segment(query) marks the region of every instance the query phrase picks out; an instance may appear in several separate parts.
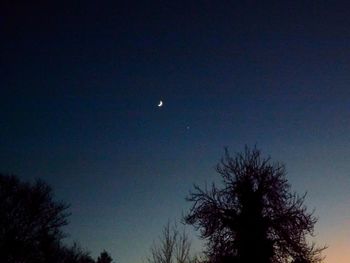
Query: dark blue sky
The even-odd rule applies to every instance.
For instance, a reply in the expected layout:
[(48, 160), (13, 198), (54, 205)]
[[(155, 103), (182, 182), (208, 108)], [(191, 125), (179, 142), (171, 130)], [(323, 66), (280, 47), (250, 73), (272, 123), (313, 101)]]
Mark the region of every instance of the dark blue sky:
[[(190, 3), (175, 1), (142, 2), (102, 1), (64, 1), (53, 4), (6, 4), (1, 8), (0, 137), (0, 171), (17, 174), (26, 181), (40, 176), (52, 185), (58, 198), (72, 204), (71, 224), (67, 228), (72, 240), (77, 240), (95, 255), (106, 248), (118, 262), (139, 262), (147, 255), (149, 247), (168, 219), (179, 218), (189, 205), (184, 200), (193, 183), (203, 184), (218, 178), (213, 169), (227, 145), (233, 152), (242, 150), (245, 144), (253, 145), (257, 143), (264, 153), (287, 164), (288, 178), (296, 191), (309, 191), (308, 204), (320, 217), (317, 229), (319, 243), (329, 243), (327, 262), (345, 263), (350, 260), (346, 247), (350, 246), (350, 164), (349, 160), (350, 124), (350, 25), (349, 4), (343, 1), (194, 1)], [(165, 102), (162, 108), (156, 107), (160, 99)]]

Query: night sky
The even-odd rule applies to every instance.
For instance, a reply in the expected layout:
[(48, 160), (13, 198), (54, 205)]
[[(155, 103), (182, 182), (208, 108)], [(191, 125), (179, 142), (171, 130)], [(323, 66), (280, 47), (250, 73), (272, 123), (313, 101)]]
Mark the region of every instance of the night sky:
[[(43, 179), (53, 187), (56, 198), (71, 204), (70, 224), (65, 229), (70, 235), (68, 241), (76, 240), (96, 257), (104, 248), (120, 263), (142, 262), (167, 220), (179, 219), (190, 207), (185, 198), (194, 183), (201, 185), (220, 179), (213, 170), (227, 145), (232, 153), (243, 150), (245, 144), (258, 146), (264, 154), (286, 164), (289, 182), (298, 193), (308, 192), (307, 205), (319, 218), (316, 228), (318, 245), (330, 245), (325, 254), (327, 263), (345, 263), (350, 261), (350, 122), (350, 14), (348, 1), (164, 1), (152, 2), (110, 1), (61, 1), (49, 4), (45, 2), (35, 4), (23, 3), (1, 5), (0, 12), (0, 172), (17, 174), (23, 180)], [(161, 99), (163, 107), (156, 107)]]

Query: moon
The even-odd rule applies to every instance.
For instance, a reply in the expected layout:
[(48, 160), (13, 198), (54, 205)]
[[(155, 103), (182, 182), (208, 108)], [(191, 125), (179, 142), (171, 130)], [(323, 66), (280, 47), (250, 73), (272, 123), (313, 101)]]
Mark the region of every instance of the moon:
[(162, 107), (163, 106), (163, 102), (164, 101), (160, 100), (158, 106), (158, 107)]

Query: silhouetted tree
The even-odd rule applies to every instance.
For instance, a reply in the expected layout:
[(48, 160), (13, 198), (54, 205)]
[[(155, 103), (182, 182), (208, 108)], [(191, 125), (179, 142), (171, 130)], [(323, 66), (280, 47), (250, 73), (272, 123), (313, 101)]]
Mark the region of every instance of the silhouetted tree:
[(104, 250), (104, 251), (100, 253), (100, 255), (97, 260), (97, 263), (111, 263), (113, 260), (111, 256), (110, 257), (109, 253)]
[(40, 179), (33, 184), (21, 182), (16, 176), (0, 175), (0, 262), (46, 262), (46, 258), (57, 248), (57, 244), (63, 236), (61, 227), (67, 224), (67, 215), (66, 211), (67, 205), (53, 200), (51, 188)]
[(67, 224), (67, 218), (70, 214), (66, 212), (68, 205), (53, 200), (53, 193), (51, 188), (41, 180), (38, 180), (33, 184), (22, 182), (15, 176), (4, 175), (0, 174), (0, 263), (96, 263), (87, 252), (82, 250), (75, 242), (73, 246), (63, 245), (62, 240), (64, 236), (61, 228)]
[(176, 223), (171, 227), (169, 221), (163, 229), (162, 235), (160, 237), (158, 242), (153, 244), (151, 248), (151, 257), (147, 259), (149, 263), (192, 263), (197, 262), (197, 256), (192, 256), (190, 252), (191, 248), (191, 243), (187, 234), (184, 229), (181, 233), (178, 229)]
[(313, 214), (308, 212), (304, 204), (305, 195), (301, 197), (290, 191), (290, 186), (285, 178), (285, 166), (279, 163), (271, 163), (270, 158), (262, 158), (260, 151), (255, 148), (251, 150), (246, 146), (244, 153), (238, 153), (235, 157), (231, 157), (226, 149), (224, 157), (217, 166), (217, 172), (221, 175), (223, 184), (220, 188), (214, 184), (209, 188), (202, 189), (196, 185), (194, 191), (186, 199), (194, 204), (185, 219), (188, 224), (194, 225), (196, 229), (200, 231), (201, 237), (207, 240), (207, 255), (210, 262), (235, 262), (244, 263), (259, 262), (263, 263), (278, 262), (316, 262), (321, 261), (320, 253), (321, 249), (307, 243), (306, 235), (313, 234), (314, 225), (317, 221)]

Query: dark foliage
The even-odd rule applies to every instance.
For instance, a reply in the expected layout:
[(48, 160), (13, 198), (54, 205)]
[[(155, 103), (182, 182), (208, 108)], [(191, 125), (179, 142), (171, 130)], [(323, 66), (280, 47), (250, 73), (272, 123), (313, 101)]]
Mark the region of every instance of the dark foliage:
[(104, 251), (100, 253), (100, 255), (97, 260), (97, 263), (111, 263), (113, 260), (111, 256), (110, 256), (108, 252)]
[(33, 184), (25, 183), (20, 181), (14, 176), (0, 175), (0, 240), (1, 262), (44, 262), (52, 255), (63, 235), (61, 231), (61, 227), (67, 224), (67, 220), (66, 205), (52, 200), (52, 191), (50, 187), (42, 181), (38, 180)]
[(15, 176), (0, 175), (0, 263), (94, 263), (94, 260), (85, 252), (80, 249), (76, 244), (71, 247), (64, 246), (61, 241), (64, 236), (61, 228), (67, 224), (67, 218), (70, 214), (66, 212), (68, 206), (61, 202), (54, 201), (52, 189), (48, 185), (39, 179), (33, 184), (22, 182)]
[(262, 158), (260, 151), (255, 148), (251, 150), (247, 147), (243, 153), (238, 153), (235, 157), (231, 157), (226, 149), (225, 156), (217, 166), (217, 172), (221, 175), (223, 184), (220, 188), (213, 184), (211, 188), (202, 189), (197, 186), (187, 199), (194, 204), (185, 219), (187, 223), (193, 225), (200, 231), (201, 237), (207, 240), (207, 255), (210, 262), (237, 262), (242, 263), (259, 262), (263, 263), (278, 262), (321, 262), (320, 253), (322, 249), (318, 249), (308, 243), (306, 239), (307, 234), (313, 235), (313, 229), (317, 219), (303, 206), (305, 195), (301, 197), (290, 191), (290, 186), (285, 178), (285, 166), (278, 163), (271, 163), (270, 158)]

